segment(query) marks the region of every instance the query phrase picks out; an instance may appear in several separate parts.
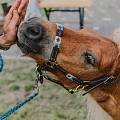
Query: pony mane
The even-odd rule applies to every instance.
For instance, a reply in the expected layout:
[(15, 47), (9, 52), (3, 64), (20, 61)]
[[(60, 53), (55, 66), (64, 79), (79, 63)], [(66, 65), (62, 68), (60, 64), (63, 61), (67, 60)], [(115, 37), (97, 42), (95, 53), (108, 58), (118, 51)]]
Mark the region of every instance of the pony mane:
[(88, 94), (87, 99), (87, 110), (88, 108), (87, 120), (113, 120), (109, 114), (103, 110), (93, 98)]

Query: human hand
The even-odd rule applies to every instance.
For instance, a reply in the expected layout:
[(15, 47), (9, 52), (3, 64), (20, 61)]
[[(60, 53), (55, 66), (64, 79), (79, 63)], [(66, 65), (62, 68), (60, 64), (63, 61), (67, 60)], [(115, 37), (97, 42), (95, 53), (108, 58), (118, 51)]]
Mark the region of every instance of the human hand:
[(16, 40), (15, 42), (16, 39), (18, 26), (23, 19), (24, 19), (27, 7), (29, 0), (16, 0), (16, 1), (13, 5), (8, 13), (5, 17), (5, 20), (3, 28), (4, 33), (1, 37), (0, 41), (0, 45), (4, 47), (9, 47), (14, 44), (15, 44)]

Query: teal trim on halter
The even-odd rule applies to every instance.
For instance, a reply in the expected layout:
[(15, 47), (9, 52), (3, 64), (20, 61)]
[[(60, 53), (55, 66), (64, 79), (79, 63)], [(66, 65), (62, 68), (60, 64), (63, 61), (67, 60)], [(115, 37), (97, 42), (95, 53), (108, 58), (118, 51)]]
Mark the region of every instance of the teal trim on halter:
[(60, 48), (60, 44), (62, 39), (60, 38), (62, 37), (56, 36), (55, 39), (54, 43), (54, 47), (57, 46), (57, 48)]
[(70, 80), (73, 81), (76, 79), (77, 79), (77, 78), (69, 73), (65, 76)]
[(0, 73), (2, 71), (4, 64), (3, 58), (2, 57), (0, 53)]
[(63, 30), (63, 26), (60, 24), (56, 23), (57, 27), (57, 29), (64, 31)]

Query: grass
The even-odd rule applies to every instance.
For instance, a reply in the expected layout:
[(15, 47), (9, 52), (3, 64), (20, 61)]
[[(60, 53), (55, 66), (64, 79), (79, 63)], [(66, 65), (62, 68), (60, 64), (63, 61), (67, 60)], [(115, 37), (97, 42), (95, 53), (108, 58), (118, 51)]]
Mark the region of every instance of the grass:
[(10, 90), (16, 91), (20, 89), (21, 88), (17, 85), (12, 85), (10, 88)]
[[(60, 86), (48, 81), (44, 80), (43, 86), (39, 84), (39, 92), (38, 96), (31, 101), (29, 102), (17, 111), (5, 119), (6, 120), (86, 120), (86, 98), (83, 97), (81, 98), (80, 92), (72, 95), (70, 94)], [(25, 99), (34, 92), (32, 90), (36, 76), (35, 72), (35, 68), (36, 64), (32, 61), (30, 60), (26, 62), (27, 61), (21, 60), (5, 60), (5, 65), (3, 70), (0, 74), (0, 114), (1, 114), (5, 112), (17, 104)]]
[(25, 91), (29, 91), (33, 89), (33, 84), (29, 83), (24, 87)]

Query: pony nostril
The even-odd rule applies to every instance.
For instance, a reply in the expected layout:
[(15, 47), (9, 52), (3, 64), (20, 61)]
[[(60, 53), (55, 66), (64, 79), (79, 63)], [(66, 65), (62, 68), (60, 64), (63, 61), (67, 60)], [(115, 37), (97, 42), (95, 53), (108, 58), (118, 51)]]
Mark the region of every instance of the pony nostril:
[(31, 39), (36, 39), (40, 38), (41, 34), (40, 26), (28, 26), (25, 31), (25, 36), (26, 36)]
[(27, 29), (27, 33), (33, 35), (34, 36), (38, 35), (40, 31), (39, 27), (28, 27)]

